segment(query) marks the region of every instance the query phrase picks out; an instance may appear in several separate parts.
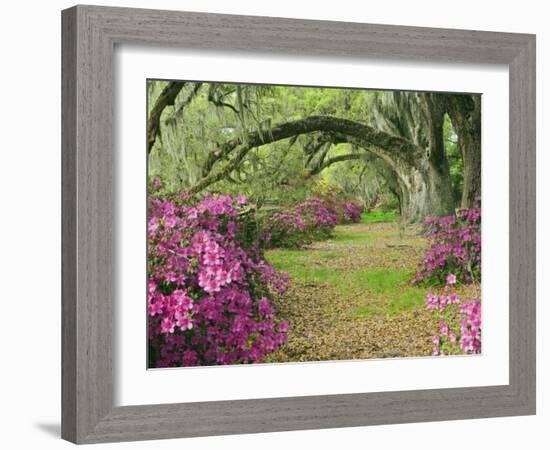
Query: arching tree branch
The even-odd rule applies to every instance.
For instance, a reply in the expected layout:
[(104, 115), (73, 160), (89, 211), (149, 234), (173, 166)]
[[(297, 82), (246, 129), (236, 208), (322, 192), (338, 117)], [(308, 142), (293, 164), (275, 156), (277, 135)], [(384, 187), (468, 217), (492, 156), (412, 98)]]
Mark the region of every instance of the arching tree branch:
[(313, 160), (320, 152), (325, 150), (333, 144), (333, 140), (332, 136), (326, 133), (311, 133), (307, 141), (303, 147), (303, 150), (306, 157), (306, 166), (309, 166)]
[[(330, 116), (312, 116), (299, 120), (280, 124), (265, 132), (256, 131), (248, 133), (244, 138), (236, 138), (222, 145), (217, 151), (212, 153), (206, 164), (206, 168), (203, 179), (190, 189), (191, 194), (199, 192), (208, 186), (224, 178), (226, 173), (229, 173), (237, 168), (249, 151), (253, 148), (302, 134), (321, 131), (341, 136), (350, 137), (346, 141), (371, 151), (391, 163), (415, 167), (422, 154), (422, 149), (407, 140), (373, 128), (365, 124), (347, 119)], [(224, 167), (216, 171), (212, 172), (213, 167), (218, 161), (232, 157)]]
[(364, 158), (365, 154), (363, 153), (348, 153), (350, 154), (345, 154), (332, 157), (326, 160), (321, 164), (317, 165), (317, 166), (310, 170), (307, 176), (310, 177), (318, 174), (322, 172), (326, 168), (334, 164), (341, 162), (350, 160), (354, 160)]
[(318, 131), (330, 133), (338, 133), (354, 137), (364, 141), (370, 142), (393, 153), (399, 158), (405, 158), (413, 165), (419, 148), (408, 140), (376, 129), (368, 125), (347, 119), (330, 116), (310, 116), (302, 119), (277, 125), (270, 130), (261, 134), (257, 131), (249, 133), (245, 139), (238, 138), (230, 140), (222, 145), (215, 151), (210, 154), (205, 168), (210, 171), (216, 162), (224, 159), (228, 156), (238, 147), (245, 144), (251, 148), (302, 134)]
[(147, 153), (149, 154), (153, 146), (160, 131), (160, 118), (165, 108), (174, 104), (175, 99), (183, 87), (185, 86), (186, 82), (174, 81), (168, 83), (162, 91), (156, 101), (149, 115), (147, 127)]

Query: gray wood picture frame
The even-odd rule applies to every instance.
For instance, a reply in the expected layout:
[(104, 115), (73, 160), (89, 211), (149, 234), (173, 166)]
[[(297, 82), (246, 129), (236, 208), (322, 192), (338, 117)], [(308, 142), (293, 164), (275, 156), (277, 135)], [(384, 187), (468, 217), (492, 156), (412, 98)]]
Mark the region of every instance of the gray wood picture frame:
[[(278, 431), (535, 414), (535, 39), (534, 35), (335, 22), (88, 6), (76, 6), (62, 12), (62, 416), (62, 438), (77, 443), (88, 443)], [(417, 61), (504, 64), (509, 68), (510, 104), (510, 175), (509, 384), (497, 386), (226, 401), (114, 407), (113, 392), (114, 231), (113, 56), (115, 45), (128, 43), (203, 50), (207, 49), (285, 55), (313, 55), (330, 58), (379, 58)]]

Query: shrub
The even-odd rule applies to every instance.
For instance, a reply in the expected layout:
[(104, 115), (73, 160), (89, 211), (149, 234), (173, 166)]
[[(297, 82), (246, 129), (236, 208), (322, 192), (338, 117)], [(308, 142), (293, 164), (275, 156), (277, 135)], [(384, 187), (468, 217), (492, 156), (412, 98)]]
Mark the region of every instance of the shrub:
[(330, 184), (320, 183), (314, 193), (314, 198), (319, 199), (325, 207), (335, 213), (338, 219), (337, 224), (353, 223), (359, 223), (361, 220), (361, 207), (359, 203), (353, 200), (345, 199), (345, 196), (342, 191)]
[(287, 209), (275, 212), (267, 216), (264, 220), (262, 229), (263, 231), (263, 242), (266, 247), (271, 248), (275, 247), (294, 248), (300, 248), (304, 245), (316, 241), (325, 239), (331, 236), (335, 226), (339, 221), (338, 212), (329, 206), (327, 206), (320, 200), (316, 198), (310, 198)]
[(359, 223), (361, 220), (361, 208), (359, 204), (354, 201), (348, 200), (341, 203), (341, 212), (340, 223)]
[(428, 293), (426, 299), (426, 307), (434, 312), (439, 320), (439, 332), (433, 336), (433, 355), (468, 354), (476, 354), (481, 352), (481, 304), (478, 299), (462, 302), (459, 296), (453, 291), (452, 287), (457, 280), (453, 273), (447, 276), (447, 283), (442, 294), (437, 295), (432, 292)]
[(288, 325), (276, 319), (272, 303), (273, 298), (285, 291), (288, 277), (275, 271), (262, 257), (257, 244), (243, 243), (239, 238), (238, 209), (247, 202), (244, 197), (214, 196), (207, 195), (202, 201), (192, 202), (184, 193), (168, 198), (149, 197), (148, 220), (148, 307), (149, 367), (168, 367), (260, 362), (268, 354), (286, 342)]
[(302, 215), (306, 221), (306, 225), (313, 229), (323, 228), (322, 234), (330, 234), (334, 228), (339, 222), (339, 215), (337, 209), (333, 205), (326, 203), (319, 199), (315, 198), (309, 198), (304, 202), (297, 205), (294, 208), (297, 213)]
[(283, 247), (286, 248), (301, 248), (302, 245), (312, 241), (306, 230), (306, 221), (295, 209), (287, 210), (278, 211), (269, 215), (264, 218), (262, 226), (262, 235), (261, 237), (263, 246), (267, 248)]
[(433, 284), (444, 284), (446, 275), (453, 272), (460, 282), (467, 283), (480, 280), (481, 274), (481, 210), (477, 199), (476, 204), (472, 209), (464, 208), (458, 210), (456, 215), (440, 217), (426, 217), (427, 236), (430, 242), (430, 248), (424, 256), (422, 264), (415, 277), (415, 282), (425, 282)]
[(291, 207), (268, 214), (262, 221), (262, 237), (263, 245), (268, 248), (280, 247), (287, 248), (300, 248), (304, 245), (331, 237), (335, 226), (342, 223), (357, 223), (361, 221), (361, 208), (355, 201), (337, 201), (333, 198), (323, 199), (312, 197)]

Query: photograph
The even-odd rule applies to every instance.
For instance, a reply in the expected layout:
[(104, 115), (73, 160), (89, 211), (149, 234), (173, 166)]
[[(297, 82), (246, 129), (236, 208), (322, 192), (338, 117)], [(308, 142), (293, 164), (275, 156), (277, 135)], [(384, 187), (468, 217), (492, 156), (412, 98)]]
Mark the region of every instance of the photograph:
[(282, 363), (481, 354), (481, 94), (451, 93), (148, 79), (146, 83), (147, 106), (147, 368), (158, 368), (260, 363)]

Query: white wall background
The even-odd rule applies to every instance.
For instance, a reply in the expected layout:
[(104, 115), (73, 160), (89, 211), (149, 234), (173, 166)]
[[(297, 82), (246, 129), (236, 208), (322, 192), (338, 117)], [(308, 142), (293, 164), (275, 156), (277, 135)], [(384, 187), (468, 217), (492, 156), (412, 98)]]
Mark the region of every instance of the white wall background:
[[(67, 449), (71, 445), (59, 439), (60, 395), (60, 22), (60, 10), (73, 5), (72, 1), (56, 0), (45, 2), (4, 2), (0, 18), (1, 135), (0, 178), (0, 272), (1, 338), (0, 406), (2, 429), (0, 441), (4, 448)], [(550, 397), (544, 369), (550, 357), (549, 338), (542, 324), (550, 319), (547, 306), (543, 305), (544, 293), (543, 279), (550, 275), (542, 255), (550, 251), (542, 231), (549, 226), (548, 207), (543, 211), (543, 191), (548, 192), (550, 181), (541, 176), (550, 169), (542, 154), (546, 141), (543, 127), (549, 120), (550, 91), (544, 86), (550, 79), (547, 67), (550, 37), (544, 1), (526, 0), (521, 2), (465, 0), (458, 2), (392, 0), (365, 2), (346, 0), (335, 2), (277, 0), (266, 2), (249, 0), (127, 1), (99, 1), (104, 5), (128, 6), (197, 11), (442, 27), (537, 33), (538, 220), (538, 412), (538, 416), (309, 431), (119, 444), (117, 448), (166, 449), (188, 447), (200, 449), (229, 448), (318, 448), (351, 447), (429, 449), (497, 448), (501, 449), (544, 448), (543, 439), (548, 440), (547, 425), (550, 421)]]

